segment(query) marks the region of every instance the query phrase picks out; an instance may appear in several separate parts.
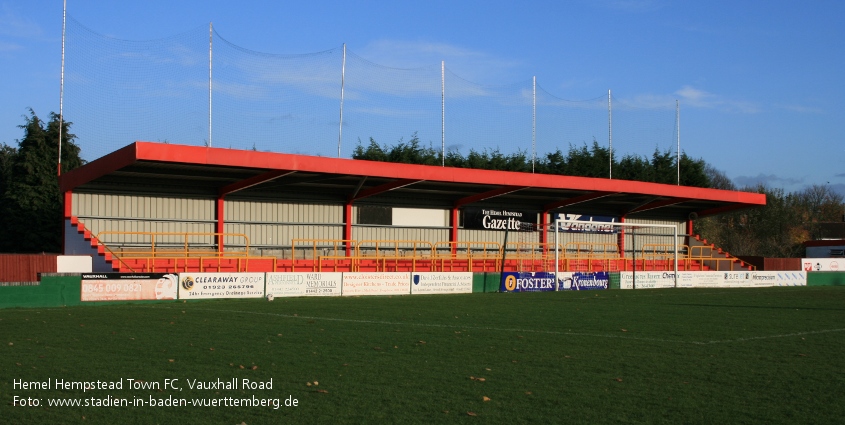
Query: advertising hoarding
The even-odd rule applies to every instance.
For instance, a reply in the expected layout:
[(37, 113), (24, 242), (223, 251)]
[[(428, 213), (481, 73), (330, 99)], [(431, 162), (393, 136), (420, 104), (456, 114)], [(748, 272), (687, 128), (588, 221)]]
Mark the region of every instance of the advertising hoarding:
[(207, 273), (179, 273), (179, 299), (213, 299), (236, 298), (260, 298), (264, 296), (265, 278), (265, 273)]
[(106, 301), (149, 300), (158, 300), (177, 299), (178, 276), (174, 274), (154, 273), (147, 274), (129, 273), (82, 273), (81, 278), (81, 302)]

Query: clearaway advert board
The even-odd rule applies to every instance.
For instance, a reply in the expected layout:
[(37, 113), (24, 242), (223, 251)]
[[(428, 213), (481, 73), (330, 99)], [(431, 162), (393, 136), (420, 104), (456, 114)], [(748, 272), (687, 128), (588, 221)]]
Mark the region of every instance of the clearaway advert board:
[(179, 299), (213, 299), (236, 298), (260, 298), (264, 296), (265, 278), (265, 273), (179, 273)]

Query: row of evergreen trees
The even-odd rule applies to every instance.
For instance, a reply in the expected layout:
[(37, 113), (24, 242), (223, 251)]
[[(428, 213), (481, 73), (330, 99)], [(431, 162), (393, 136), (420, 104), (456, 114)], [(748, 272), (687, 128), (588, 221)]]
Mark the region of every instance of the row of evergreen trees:
[[(694, 160), (682, 153), (680, 185), (764, 193), (767, 197), (767, 206), (696, 220), (695, 231), (735, 255), (752, 255), (772, 257), (794, 257), (803, 255), (803, 242), (812, 239), (819, 223), (843, 220), (843, 197), (826, 186), (815, 185), (794, 193), (762, 186), (737, 188), (728, 177), (701, 159)], [(3, 227), (3, 235), (0, 239), (0, 252), (61, 252), (62, 224), (62, 196), (59, 190), (57, 162), (60, 125), (58, 115), (51, 112), (49, 121), (43, 121), (30, 109), (21, 126), (24, 134), (15, 147), (0, 143), (0, 221)], [(366, 147), (359, 141), (352, 158), (413, 164), (444, 165), (455, 167), (530, 172), (543, 173), (606, 178), (609, 174), (610, 160), (609, 151), (594, 141), (592, 146), (570, 147), (565, 155), (560, 150), (540, 156), (534, 164), (525, 152), (503, 154), (498, 150), (470, 151), (465, 157), (457, 151), (449, 151), (443, 159), (437, 150), (422, 145), (415, 133), (408, 142), (400, 141), (395, 145), (379, 145), (372, 137)], [(613, 161), (613, 178), (675, 184), (678, 178), (676, 157), (669, 152), (655, 151), (651, 158), (628, 155)], [(71, 123), (61, 123), (62, 140), (62, 172), (69, 171), (83, 165), (75, 135), (69, 133)]]
[(451, 167), (510, 171), (606, 178), (612, 173), (613, 179), (618, 179), (673, 184), (698, 187), (713, 187), (705, 168), (707, 164), (703, 159), (693, 159), (682, 152), (680, 159), (680, 179), (679, 181), (677, 156), (670, 151), (655, 150), (651, 158), (628, 154), (619, 159), (613, 158), (611, 171), (610, 150), (594, 140), (589, 148), (586, 143), (580, 147), (570, 146), (566, 155), (560, 149), (538, 157), (534, 163), (528, 153), (522, 150), (509, 154), (504, 154), (498, 149), (486, 149), (480, 152), (473, 149), (465, 156), (455, 149), (445, 153), (445, 157), (441, 156), (441, 152), (430, 146), (423, 146), (415, 132), (408, 142), (401, 140), (394, 145), (381, 145), (371, 137), (366, 147), (359, 141), (353, 152), (353, 159), (428, 165), (443, 165)]
[(24, 116), (25, 123), (19, 126), (23, 131), (23, 138), (18, 141), (18, 147), (0, 144), (0, 222), (3, 227), (3, 235), (0, 239), (0, 252), (13, 252), (26, 253), (45, 252), (56, 253), (61, 252), (62, 234), (62, 199), (58, 183), (58, 143), (60, 128), (62, 132), (62, 171), (68, 171), (83, 165), (79, 148), (74, 142), (75, 136), (68, 131), (72, 123), (66, 122), (61, 123), (57, 114), (51, 112), (49, 122), (44, 122), (30, 108), (28, 116)]

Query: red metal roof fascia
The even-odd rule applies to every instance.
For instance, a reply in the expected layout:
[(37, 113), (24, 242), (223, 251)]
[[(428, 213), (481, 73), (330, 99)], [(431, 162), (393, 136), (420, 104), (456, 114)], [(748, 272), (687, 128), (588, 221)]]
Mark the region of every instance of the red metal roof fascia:
[(84, 165), (81, 167), (64, 173), (59, 177), (60, 191), (65, 192), (70, 191), (79, 186), (114, 172), (124, 167), (135, 164), (137, 156), (137, 142), (136, 142)]
[(593, 192), (597, 191), (642, 194), (673, 198), (686, 198), (724, 202), (734, 202), (753, 205), (765, 205), (765, 195), (761, 194), (643, 182), (597, 178), (458, 168), (310, 156), (252, 151), (143, 142), (136, 142), (139, 160), (143, 160), (268, 169), (281, 169), (345, 175), (477, 184), (500, 186), (519, 186), (554, 189), (563, 188)]
[(574, 205), (580, 203), (612, 195), (619, 192), (594, 192), (560, 201), (544, 205), (543, 210), (548, 211), (566, 206)]
[(399, 180), (374, 187), (349, 197), (349, 202), (356, 200), (376, 195), (410, 185), (417, 183), (424, 180), (417, 180), (403, 179)]
[(458, 208), (465, 205), (504, 195), (525, 189), (527, 188), (523, 186), (506, 186), (501, 188), (495, 189), (485, 192), (460, 199), (454, 202), (454, 207)]
[(242, 180), (220, 188), (218, 192), (219, 196), (223, 196), (260, 184), (285, 176), (295, 173), (295, 171), (281, 170), (272, 170), (267, 172)]
[(627, 212), (626, 215), (650, 210), (664, 207), (674, 205), (685, 202), (691, 200), (690, 198), (675, 198), (677, 199), (672, 199), (661, 201), (652, 202), (635, 208)]

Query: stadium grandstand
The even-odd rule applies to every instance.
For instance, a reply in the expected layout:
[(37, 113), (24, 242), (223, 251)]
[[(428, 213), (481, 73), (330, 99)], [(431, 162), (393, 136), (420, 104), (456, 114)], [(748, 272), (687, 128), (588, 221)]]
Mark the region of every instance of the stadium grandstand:
[[(148, 272), (391, 271), (548, 271), (556, 250), (559, 271), (671, 270), (677, 257), (679, 270), (750, 270), (750, 266), (691, 234), (692, 219), (766, 204), (762, 194), (609, 179), (415, 165), (146, 142), (136, 142), (60, 176), (65, 218), (65, 255), (95, 255), (94, 271)], [(589, 223), (614, 222), (629, 224), (624, 230), (564, 232), (556, 242), (551, 224), (560, 215)], [(679, 231), (657, 235), (647, 224), (672, 225)]]

